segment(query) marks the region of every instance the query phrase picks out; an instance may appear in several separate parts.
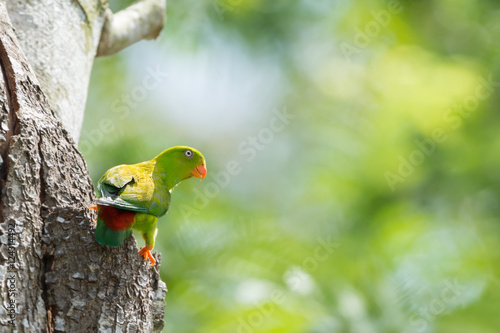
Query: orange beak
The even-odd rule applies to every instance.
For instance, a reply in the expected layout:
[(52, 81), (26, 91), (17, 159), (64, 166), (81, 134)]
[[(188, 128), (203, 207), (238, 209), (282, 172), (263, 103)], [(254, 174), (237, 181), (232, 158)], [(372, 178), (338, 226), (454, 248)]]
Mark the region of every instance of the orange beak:
[(196, 166), (191, 173), (192, 175), (193, 176), (199, 178), (204, 179), (207, 173), (207, 170), (204, 164), (203, 164)]

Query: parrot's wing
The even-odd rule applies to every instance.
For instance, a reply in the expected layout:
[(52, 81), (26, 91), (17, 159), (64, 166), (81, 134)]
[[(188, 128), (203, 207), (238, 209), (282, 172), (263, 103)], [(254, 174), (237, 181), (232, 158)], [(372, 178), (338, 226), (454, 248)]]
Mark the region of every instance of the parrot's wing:
[(148, 179), (141, 176), (133, 166), (123, 165), (108, 170), (99, 181), (97, 186), (100, 198), (96, 201), (100, 204), (138, 212), (150, 213), (147, 204), (150, 199), (149, 190), (155, 186), (150, 186)]

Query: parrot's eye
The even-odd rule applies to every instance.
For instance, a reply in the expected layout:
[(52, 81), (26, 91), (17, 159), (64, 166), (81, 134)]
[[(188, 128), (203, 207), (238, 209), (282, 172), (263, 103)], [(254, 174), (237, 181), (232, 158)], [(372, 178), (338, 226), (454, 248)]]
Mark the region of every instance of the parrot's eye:
[(186, 150), (184, 153), (184, 155), (188, 158), (192, 158), (193, 156), (193, 152), (190, 150)]

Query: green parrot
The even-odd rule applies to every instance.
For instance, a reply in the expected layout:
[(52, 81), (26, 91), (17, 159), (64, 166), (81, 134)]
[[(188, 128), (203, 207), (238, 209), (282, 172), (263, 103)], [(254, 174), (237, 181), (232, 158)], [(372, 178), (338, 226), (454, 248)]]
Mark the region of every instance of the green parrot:
[(151, 267), (156, 263), (151, 253), (157, 233), (157, 224), (158, 218), (166, 214), (169, 208), (172, 190), (180, 181), (193, 177), (204, 178), (207, 172), (205, 159), (201, 153), (193, 148), (182, 146), (176, 146), (166, 150), (151, 160), (133, 165), (121, 165), (111, 168), (102, 176), (97, 185), (98, 195), (97, 205), (90, 208), (97, 210), (97, 225), (95, 231), (95, 238), (101, 244), (111, 246), (120, 246), (130, 234), (133, 228), (142, 235), (146, 245), (139, 250), (140, 255), (151, 261)]

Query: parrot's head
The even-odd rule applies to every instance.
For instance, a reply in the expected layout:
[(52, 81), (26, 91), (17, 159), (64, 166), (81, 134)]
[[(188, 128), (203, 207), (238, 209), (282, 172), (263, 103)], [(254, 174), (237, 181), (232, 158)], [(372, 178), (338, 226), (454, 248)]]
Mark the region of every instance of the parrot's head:
[(207, 173), (206, 164), (204, 157), (199, 151), (193, 148), (185, 146), (176, 146), (166, 150), (156, 157), (157, 162), (161, 164), (167, 174), (171, 175), (176, 178), (176, 182), (193, 177), (204, 179)]

